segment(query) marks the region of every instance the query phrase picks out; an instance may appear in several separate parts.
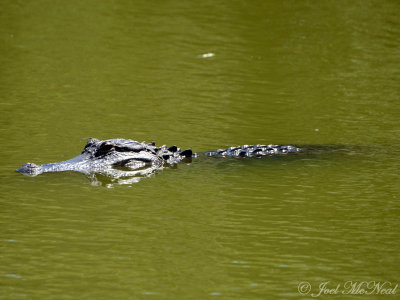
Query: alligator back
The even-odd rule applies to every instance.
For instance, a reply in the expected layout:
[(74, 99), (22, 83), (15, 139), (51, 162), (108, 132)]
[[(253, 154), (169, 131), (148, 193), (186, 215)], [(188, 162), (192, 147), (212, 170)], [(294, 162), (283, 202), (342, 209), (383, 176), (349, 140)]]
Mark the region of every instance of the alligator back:
[(288, 145), (275, 145), (269, 144), (271, 145), (246, 145), (234, 147), (230, 147), (225, 149), (221, 149), (214, 151), (204, 153), (207, 156), (220, 156), (225, 157), (223, 156), (234, 157), (255, 157), (268, 156), (280, 154), (286, 154), (290, 152), (298, 152), (302, 150), (294, 146)]

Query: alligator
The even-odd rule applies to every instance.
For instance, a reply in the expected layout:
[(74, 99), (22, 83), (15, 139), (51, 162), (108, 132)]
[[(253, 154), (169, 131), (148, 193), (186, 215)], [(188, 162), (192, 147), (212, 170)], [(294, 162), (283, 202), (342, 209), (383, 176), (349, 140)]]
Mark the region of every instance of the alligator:
[[(26, 163), (16, 170), (16, 171), (28, 176), (36, 176), (43, 173), (52, 172), (75, 171), (88, 175), (99, 174), (115, 179), (140, 176), (145, 177), (150, 175), (166, 166), (172, 166), (180, 162), (191, 162), (191, 159), (200, 156), (190, 149), (182, 150), (175, 145), (168, 147), (165, 145), (159, 147), (153, 142), (149, 143), (136, 141), (129, 139), (115, 139), (101, 140), (94, 138), (89, 138), (81, 154), (71, 159), (65, 161), (40, 165), (32, 163)], [(265, 156), (284, 155), (284, 154), (300, 152), (303, 150), (293, 145), (242, 145), (244, 146), (231, 147), (214, 151), (207, 152), (200, 154), (209, 157), (226, 157), (239, 158), (250, 157), (259, 158)]]

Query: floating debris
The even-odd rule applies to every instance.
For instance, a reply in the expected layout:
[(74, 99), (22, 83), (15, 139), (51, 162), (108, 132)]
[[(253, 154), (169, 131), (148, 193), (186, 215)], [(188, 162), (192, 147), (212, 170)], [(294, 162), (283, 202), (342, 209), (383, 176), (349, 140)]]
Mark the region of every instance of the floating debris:
[(15, 274), (6, 274), (5, 277), (14, 278), (21, 278), (22, 276)]
[(206, 54), (202, 54), (197, 57), (201, 58), (208, 58), (216, 56), (215, 55), (215, 53), (204, 53)]
[(146, 295), (155, 295), (158, 293), (150, 291), (146, 291), (141, 294)]

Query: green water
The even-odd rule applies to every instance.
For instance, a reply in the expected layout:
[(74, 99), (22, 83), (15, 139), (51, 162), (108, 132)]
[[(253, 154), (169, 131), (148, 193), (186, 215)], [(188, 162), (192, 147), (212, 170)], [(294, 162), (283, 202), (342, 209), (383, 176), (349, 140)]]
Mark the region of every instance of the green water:
[[(307, 299), (297, 291), (300, 282), (309, 282), (317, 294), (319, 284), (328, 281), (330, 289), (348, 282), (389, 282), (393, 288), (400, 283), (400, 174), (400, 98), (400, 5), (397, 1), (6, 1), (0, 2), (0, 180), (0, 299)], [(327, 146), (319, 154), (254, 160), (201, 159), (162, 171), (135, 184), (111, 185), (105, 179), (95, 186), (82, 174), (65, 172), (29, 178), (14, 171), (25, 162), (46, 163), (73, 158), (83, 149), (87, 137), (105, 139), (119, 137), (178, 146), (199, 152), (242, 144), (273, 143), (324, 145), (342, 145), (339, 152)], [(397, 299), (400, 291), (398, 287), (394, 295), (320, 295), (325, 299)]]

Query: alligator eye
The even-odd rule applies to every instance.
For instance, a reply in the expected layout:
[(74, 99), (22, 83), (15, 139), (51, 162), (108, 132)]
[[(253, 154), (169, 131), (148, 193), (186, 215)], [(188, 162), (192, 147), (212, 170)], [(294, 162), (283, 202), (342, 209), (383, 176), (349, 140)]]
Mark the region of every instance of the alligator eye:
[(99, 141), (100, 140), (98, 140), (94, 138), (89, 138), (87, 141), (86, 145), (85, 145), (84, 149), (86, 149), (91, 146), (95, 144), (95, 143)]
[(110, 142), (106, 141), (99, 146), (99, 148), (96, 153), (95, 156), (96, 157), (103, 155), (113, 150), (114, 148), (114, 144)]

